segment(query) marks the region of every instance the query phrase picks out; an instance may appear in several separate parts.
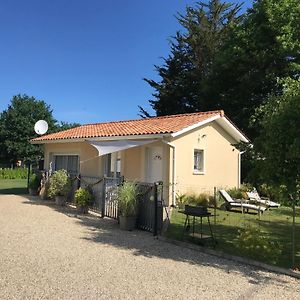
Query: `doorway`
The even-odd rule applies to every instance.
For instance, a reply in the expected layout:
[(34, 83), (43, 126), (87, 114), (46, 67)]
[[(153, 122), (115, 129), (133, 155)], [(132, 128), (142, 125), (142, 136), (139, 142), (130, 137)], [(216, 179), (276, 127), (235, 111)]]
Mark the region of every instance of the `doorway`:
[(153, 183), (157, 181), (162, 181), (163, 177), (163, 148), (159, 146), (154, 146), (156, 147), (147, 147), (146, 150), (146, 181), (150, 183)]

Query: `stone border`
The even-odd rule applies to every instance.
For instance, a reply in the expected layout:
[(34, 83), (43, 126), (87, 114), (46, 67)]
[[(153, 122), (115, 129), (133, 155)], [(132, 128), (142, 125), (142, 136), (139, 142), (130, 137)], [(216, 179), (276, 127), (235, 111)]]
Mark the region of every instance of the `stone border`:
[(254, 260), (233, 255), (225, 253), (224, 252), (206, 248), (201, 246), (185, 242), (164, 237), (159, 235), (158, 239), (162, 241), (176, 245), (182, 247), (190, 249), (195, 251), (199, 251), (203, 253), (215, 256), (221, 258), (233, 261), (252, 266), (260, 268), (274, 273), (278, 273), (290, 276), (295, 278), (300, 279), (300, 272), (296, 272), (292, 270), (279, 267), (266, 264), (267, 263), (259, 262)]

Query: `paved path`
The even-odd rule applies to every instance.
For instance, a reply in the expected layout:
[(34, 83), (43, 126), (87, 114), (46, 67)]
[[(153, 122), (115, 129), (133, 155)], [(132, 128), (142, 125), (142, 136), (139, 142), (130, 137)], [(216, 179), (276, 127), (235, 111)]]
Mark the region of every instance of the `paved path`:
[(31, 201), (29, 197), (5, 196), (0, 195), (0, 299), (195, 299), (300, 299), (300, 280), (263, 271), (156, 240), (148, 233), (139, 231), (129, 232), (120, 231), (115, 221), (91, 217), (76, 216), (72, 210), (67, 208), (59, 210), (52, 204), (43, 202)]

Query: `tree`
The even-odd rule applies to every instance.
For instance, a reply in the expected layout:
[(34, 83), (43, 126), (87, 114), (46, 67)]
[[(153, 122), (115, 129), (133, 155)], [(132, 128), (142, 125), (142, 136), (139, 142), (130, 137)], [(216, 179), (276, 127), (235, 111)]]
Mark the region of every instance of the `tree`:
[(217, 101), (212, 99), (209, 79), (213, 63), (230, 33), (230, 29), (234, 24), (239, 23), (240, 18), (237, 15), (241, 6), (224, 3), (218, 0), (212, 0), (207, 4), (203, 2), (199, 2), (194, 9), (188, 6), (186, 9), (186, 15), (178, 15), (178, 21), (183, 27), (184, 33), (178, 32), (171, 42), (171, 54), (164, 61), (164, 66), (154, 66), (161, 79), (159, 82), (149, 79), (144, 80), (156, 90), (153, 94), (155, 99), (149, 101), (151, 106), (155, 110), (157, 115), (174, 114), (219, 108)]
[(14, 163), (18, 160), (22, 160), (35, 159), (42, 156), (42, 150), (39, 146), (30, 144), (29, 140), (38, 136), (34, 131), (34, 125), (37, 120), (41, 119), (46, 120), (49, 126), (48, 132), (54, 132), (57, 128), (56, 121), (53, 117), (51, 108), (43, 100), (37, 100), (33, 97), (30, 97), (26, 95), (18, 95), (13, 97), (8, 109), (3, 111), (0, 115), (0, 141), (1, 157)]
[(285, 186), (292, 199), (299, 200), (300, 186), (300, 80), (295, 80), (288, 78), (282, 81), (284, 89), (282, 95), (271, 95), (266, 103), (257, 109), (254, 121), (260, 123), (261, 131), (259, 137), (254, 140), (254, 149), (257, 158), (256, 163), (257, 171), (264, 181), (272, 185), (279, 186)]
[(283, 86), (277, 83), (278, 78), (292, 77), (295, 78), (299, 76), (300, 56), (300, 3), (296, 0), (261, 0), (255, 2), (253, 8), (249, 9), (242, 21), (238, 26), (234, 27), (230, 38), (224, 46), (220, 56), (217, 57), (210, 81), (218, 83), (214, 87), (215, 92), (218, 97), (220, 104), (234, 122), (251, 137), (254, 138), (259, 134), (259, 128), (249, 126), (249, 122), (256, 109), (265, 102), (269, 94), (281, 94)]
[(178, 33), (171, 44), (171, 53), (162, 67), (155, 66), (161, 81), (145, 80), (155, 89), (154, 100), (149, 101), (151, 105), (158, 115), (172, 114), (185, 112), (224, 109), (227, 115), (251, 138), (255, 138), (259, 132), (259, 127), (249, 127), (250, 117), (255, 113), (255, 109), (265, 102), (269, 94), (281, 94), (283, 86), (277, 84), (277, 79), (287, 77), (298, 78), (300, 69), (300, 2), (296, 0), (259, 0), (243, 15), (238, 16), (239, 6), (234, 6), (215, 0), (206, 5), (201, 2), (194, 8), (188, 7), (185, 16), (180, 16), (179, 21), (183, 27), (184, 33)]

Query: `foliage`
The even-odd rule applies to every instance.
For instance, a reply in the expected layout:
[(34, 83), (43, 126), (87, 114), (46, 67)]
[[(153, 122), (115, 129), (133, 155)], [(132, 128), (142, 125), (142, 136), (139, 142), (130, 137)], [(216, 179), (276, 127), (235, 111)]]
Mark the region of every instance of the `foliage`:
[(260, 228), (248, 226), (238, 230), (238, 236), (237, 238), (238, 242), (238, 246), (242, 252), (248, 257), (255, 259), (259, 258), (261, 260), (265, 260), (269, 261), (274, 264), (278, 261), (282, 251), (282, 247), (279, 243), (268, 238), (265, 233), (260, 230)]
[(87, 206), (93, 200), (93, 196), (91, 192), (88, 188), (82, 188), (80, 187), (75, 193), (75, 203), (82, 206)]
[(277, 79), (289, 76), (294, 78), (299, 76), (300, 64), (300, 2), (296, 0), (265, 0), (255, 1), (253, 7), (243, 14), (239, 15), (239, 6), (235, 6), (216, 0), (212, 0), (207, 3), (199, 2), (194, 8), (187, 7), (185, 15), (177, 17), (182, 27), (182, 31), (177, 33), (171, 44), (170, 54), (164, 61), (163, 66), (155, 66), (161, 81), (145, 79), (155, 91), (153, 95), (154, 99), (149, 101), (157, 115), (175, 114), (179, 113), (220, 109), (224, 109), (227, 115), (248, 135), (252, 138), (257, 136), (260, 128), (258, 123), (250, 128), (249, 121), (258, 106), (264, 103), (269, 94), (273, 93), (278, 94), (283, 90), (283, 85), (276, 85)]
[(212, 0), (207, 3), (203, 2), (196, 4), (195, 8), (187, 6), (185, 15), (177, 15), (178, 22), (183, 26), (183, 32), (177, 32), (175, 37), (171, 40), (171, 53), (164, 61), (164, 66), (155, 66), (157, 73), (162, 78), (160, 82), (148, 79), (144, 79), (155, 91), (153, 95), (155, 99), (149, 101), (151, 105), (158, 115), (175, 114), (217, 108), (212, 103), (213, 99), (209, 90), (209, 78), (211, 71), (211, 67), (222, 46), (228, 38), (231, 26), (239, 21), (238, 13), (240, 6), (226, 3), (222, 3), (218, 0)]
[(28, 173), (28, 169), (26, 168), (16, 168), (12, 169), (8, 168), (3, 168), (5, 169), (0, 169), (0, 179), (27, 179)]
[(136, 183), (132, 182), (124, 182), (120, 188), (119, 187), (118, 196), (118, 205), (119, 211), (121, 216), (127, 216), (125, 217), (136, 216), (137, 214), (138, 202), (137, 198), (138, 194), (138, 191)]
[(180, 209), (183, 209), (185, 205), (200, 206), (206, 206), (206, 207), (210, 206), (214, 206), (214, 197), (206, 193), (194, 194), (196, 193), (191, 193), (189, 194), (185, 194), (177, 195), (176, 199), (176, 203)]
[(36, 190), (40, 187), (41, 181), (41, 176), (38, 175), (34, 173), (30, 175), (29, 179), (29, 183), (28, 187), (32, 189)]
[(257, 110), (255, 121), (260, 123), (261, 131), (259, 137), (254, 140), (253, 156), (255, 160), (256, 172), (260, 178), (271, 186), (282, 186), (286, 187), (287, 194), (295, 201), (299, 201), (299, 196), (300, 190), (299, 186), (300, 180), (300, 137), (299, 133), (300, 123), (300, 80), (295, 80), (288, 78), (283, 81), (284, 90), (281, 95), (271, 95), (266, 103)]
[(40, 159), (43, 155), (43, 149), (38, 145), (29, 144), (29, 140), (38, 136), (34, 131), (34, 124), (41, 119), (47, 121), (49, 127), (48, 132), (49, 133), (55, 132), (72, 128), (77, 126), (80, 124), (62, 122), (58, 124), (53, 117), (51, 107), (42, 100), (38, 100), (33, 97), (30, 97), (24, 94), (25, 95), (19, 95), (13, 96), (10, 106), (0, 114), (0, 159), (7, 163), (8, 162), (14, 163), (18, 160), (33, 161)]
[(39, 158), (43, 155), (40, 146), (30, 144), (29, 140), (37, 136), (34, 131), (34, 125), (38, 119), (42, 119), (46, 120), (49, 126), (49, 132), (54, 131), (55, 125), (55, 121), (53, 117), (51, 108), (43, 100), (37, 100), (33, 97), (30, 97), (26, 95), (18, 95), (13, 97), (10, 106), (0, 114), (0, 142), (1, 156), (13, 162), (17, 160), (34, 160)]
[(241, 185), (241, 187), (239, 188), (232, 188), (227, 190), (228, 194), (234, 199), (247, 199), (248, 197), (246, 193), (247, 192), (251, 190), (252, 190), (253, 187), (249, 184), (245, 184), (247, 185)]
[(49, 188), (48, 193), (50, 198), (54, 198), (56, 196), (67, 196), (70, 191), (71, 187), (70, 177), (69, 176), (66, 170), (59, 170), (54, 172), (49, 181)]

